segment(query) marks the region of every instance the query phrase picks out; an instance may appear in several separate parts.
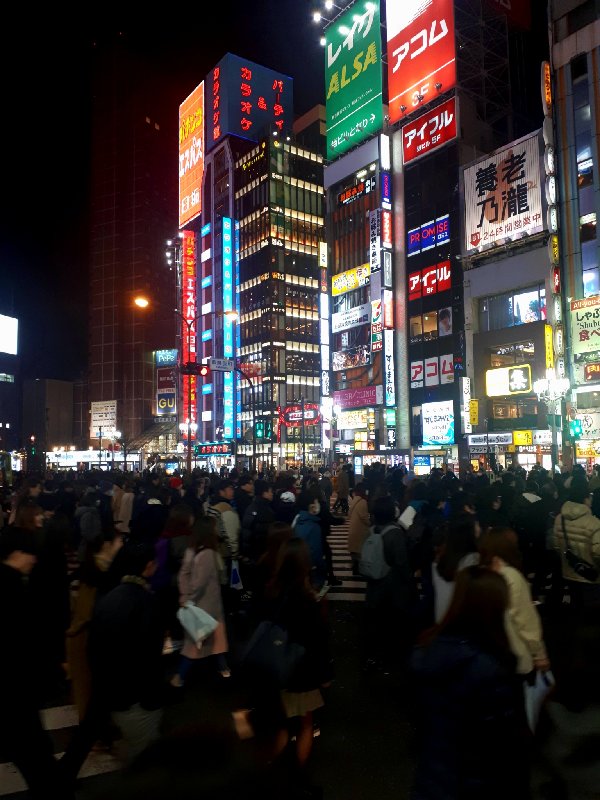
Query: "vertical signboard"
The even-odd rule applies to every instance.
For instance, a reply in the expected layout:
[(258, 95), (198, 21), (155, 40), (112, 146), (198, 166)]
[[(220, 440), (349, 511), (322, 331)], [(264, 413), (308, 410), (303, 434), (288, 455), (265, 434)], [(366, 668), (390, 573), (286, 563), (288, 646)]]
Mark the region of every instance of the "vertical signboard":
[(385, 348), (384, 352), (385, 364), (385, 404), (387, 407), (396, 405), (395, 378), (394, 352), (393, 348), (394, 338), (394, 331), (389, 329), (384, 329), (384, 344)]
[[(182, 352), (182, 363), (196, 362), (197, 344), (197, 303), (196, 286), (197, 264), (197, 251), (196, 234), (189, 230), (184, 230), (182, 240), (182, 262), (181, 305), (183, 318), (181, 322)], [(183, 413), (183, 421), (191, 420), (192, 425), (197, 424), (197, 376), (193, 374), (184, 374), (182, 383), (183, 393), (182, 401)], [(196, 437), (192, 427), (192, 438)]]
[(380, 220), (381, 212), (380, 208), (369, 211), (369, 233), (370, 267), (371, 275), (381, 269), (381, 256), (380, 252), (381, 248), (381, 225)]
[[(233, 310), (234, 284), (234, 256), (232, 219), (223, 217), (222, 222), (222, 263), (223, 273), (222, 308), (224, 313), (223, 328), (223, 358), (234, 358), (234, 343), (233, 332), (234, 324), (231, 318), (227, 316), (227, 312)], [(233, 372), (223, 372), (224, 382), (223, 407), (224, 411), (223, 434), (223, 439), (232, 439), (234, 422), (234, 402), (233, 397), (234, 377)]]
[(454, 87), (456, 82), (456, 69), (453, 0), (386, 0), (389, 115), (391, 125)]
[(179, 107), (179, 229), (201, 213), (201, 193), (204, 165), (204, 84), (202, 81)]
[(355, 4), (334, 23), (325, 30), (325, 74), (327, 157), (330, 161), (369, 138), (383, 127), (380, 5), (379, 0), (366, 4), (366, 10), (359, 12)]

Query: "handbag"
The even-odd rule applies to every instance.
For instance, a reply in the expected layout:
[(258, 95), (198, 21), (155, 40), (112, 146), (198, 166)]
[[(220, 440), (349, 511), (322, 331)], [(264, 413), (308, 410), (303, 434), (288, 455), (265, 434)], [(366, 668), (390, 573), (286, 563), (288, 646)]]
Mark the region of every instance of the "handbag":
[(298, 664), (306, 652), (304, 646), (290, 640), (288, 631), (282, 626), (271, 620), (264, 620), (257, 627), (247, 645), (242, 656), (242, 666), (254, 676), (260, 675), (275, 683), (280, 688), (286, 688)]
[(244, 587), (240, 576), (239, 567), (239, 563), (238, 559), (234, 558), (231, 561), (230, 572), (229, 587), (232, 589), (241, 591)]
[(551, 671), (542, 672), (536, 671), (534, 682), (530, 684), (525, 682), (524, 686), (525, 698), (525, 707), (529, 728), (534, 733), (536, 729), (543, 703), (555, 684), (554, 676)]
[(561, 517), (565, 549), (564, 552), (565, 559), (570, 568), (578, 575), (588, 582), (595, 583), (598, 579), (599, 573), (595, 566), (581, 557), (570, 547), (565, 525), (564, 516)]
[(218, 625), (218, 621), (201, 608), (188, 601), (185, 605), (179, 608), (177, 612), (177, 617), (183, 627), (192, 639), (196, 647), (200, 648), (204, 640), (214, 632)]

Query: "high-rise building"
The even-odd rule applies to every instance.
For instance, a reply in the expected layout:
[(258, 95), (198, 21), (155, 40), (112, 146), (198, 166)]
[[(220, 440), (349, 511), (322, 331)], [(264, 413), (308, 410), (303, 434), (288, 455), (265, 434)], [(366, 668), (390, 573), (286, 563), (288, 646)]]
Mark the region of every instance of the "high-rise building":
[[(90, 422), (91, 403), (117, 401), (116, 424), (129, 447), (139, 447), (153, 439), (158, 450), (174, 446), (175, 428), (173, 421), (155, 425), (155, 394), (152, 352), (174, 338), (175, 281), (164, 265), (164, 242), (175, 226), (176, 211), (173, 206), (176, 184), (172, 166), (176, 122), (166, 115), (158, 101), (160, 76), (151, 77), (148, 65), (129, 53), (125, 44), (118, 38), (109, 46), (99, 45), (96, 54), (93, 108), (93, 129), (91, 183), (89, 307), (89, 375), (83, 413), (75, 416), (82, 422), (81, 445), (96, 444), (98, 435)], [(145, 315), (134, 309), (132, 303), (136, 293), (150, 291), (162, 301), (155, 314)], [(107, 438), (115, 431), (105, 430)]]

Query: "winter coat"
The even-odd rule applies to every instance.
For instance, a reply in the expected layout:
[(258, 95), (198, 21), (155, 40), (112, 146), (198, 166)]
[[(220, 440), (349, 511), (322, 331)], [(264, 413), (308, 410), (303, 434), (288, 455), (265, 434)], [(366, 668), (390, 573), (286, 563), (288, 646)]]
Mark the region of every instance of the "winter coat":
[(217, 554), (211, 549), (203, 548), (196, 552), (191, 548), (187, 548), (178, 577), (178, 582), (180, 594), (180, 606), (190, 601), (216, 619), (219, 624), (213, 634), (203, 641), (202, 646), (199, 650), (189, 635), (186, 631), (181, 654), (192, 659), (200, 659), (212, 655), (228, 652), (228, 643), (222, 597)]
[(384, 607), (403, 613), (408, 613), (415, 602), (416, 596), (416, 588), (414, 578), (410, 568), (405, 531), (393, 523), (387, 523), (383, 526), (375, 527), (376, 532), (383, 532), (384, 556), (386, 562), (391, 568), (386, 576), (378, 580), (367, 579), (366, 601), (368, 608), (375, 609)]
[(218, 502), (209, 507), (209, 513), (219, 512), (222, 525), (222, 532), (218, 526), (217, 531), (220, 539), (223, 534), (225, 540), (220, 542), (220, 553), (223, 558), (237, 558), (239, 551), (239, 544), (241, 527), (240, 518), (237, 512), (230, 503), (221, 498)]
[(367, 499), (359, 495), (355, 495), (355, 497), (351, 500), (349, 508), (349, 527), (347, 543), (348, 552), (359, 555), (363, 544), (369, 533), (370, 523), (370, 518)]
[(297, 515), (293, 523), (294, 534), (299, 537), (305, 540), (309, 548), (311, 561), (311, 583), (315, 589), (319, 589), (323, 586), (327, 575), (327, 565), (323, 547), (322, 532), (318, 516), (309, 513), (307, 510), (301, 510)]
[(506, 621), (506, 630), (512, 652), (517, 658), (517, 672), (522, 675), (528, 674), (534, 667), (534, 659), (545, 659), (547, 655), (543, 637), (541, 618), (532, 602), (530, 586), (523, 574), (517, 569), (503, 562), (498, 571), (506, 581), (509, 591), (509, 605)]
[(418, 710), (418, 762), (411, 800), (480, 800), (486, 798), (501, 800), (526, 796), (522, 769), (524, 754), (523, 739), (527, 732), (523, 728), (514, 673), (481, 647), (466, 634), (443, 632), (428, 645), (415, 648), (411, 661), (414, 683), (415, 706)]
[(242, 523), (242, 553), (256, 563), (265, 550), (269, 524), (276, 519), (274, 511), (269, 501), (258, 495), (247, 508)]
[(337, 499), (347, 499), (349, 496), (349, 479), (348, 472), (342, 468), (337, 475)]
[(162, 655), (164, 635), (156, 599), (142, 579), (126, 576), (121, 583), (97, 602), (90, 628), (89, 641), (89, 651), (94, 689), (109, 711), (125, 711), (138, 702), (146, 710), (161, 708), (163, 702), (164, 670)]
[(332, 659), (329, 646), (329, 632), (320, 604), (306, 593), (292, 590), (266, 604), (265, 617), (274, 620), (288, 631), (290, 641), (303, 645), (305, 649), (305, 654), (297, 665), (286, 689), (292, 692), (302, 692), (318, 689), (322, 684), (331, 680), (333, 676)]
[[(554, 525), (553, 546), (561, 554), (563, 577), (568, 580), (576, 582), (589, 583), (570, 568), (564, 556), (565, 547), (562, 523), (563, 517), (570, 548), (582, 558), (596, 566), (600, 571), (600, 520), (591, 514), (591, 510), (587, 505), (568, 501), (563, 504), (560, 514), (556, 518)], [(600, 576), (596, 582), (600, 584)]]

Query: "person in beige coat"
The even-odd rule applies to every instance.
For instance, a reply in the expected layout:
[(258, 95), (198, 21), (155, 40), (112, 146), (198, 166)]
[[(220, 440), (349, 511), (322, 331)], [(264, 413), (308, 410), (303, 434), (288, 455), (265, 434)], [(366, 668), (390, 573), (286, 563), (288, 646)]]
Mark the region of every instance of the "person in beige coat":
[(502, 575), (508, 585), (509, 595), (509, 605), (505, 623), (506, 632), (511, 649), (517, 660), (516, 671), (518, 675), (525, 677), (535, 670), (546, 671), (551, 669), (544, 641), (541, 618), (532, 600), (530, 586), (520, 567), (521, 560), (517, 535), (511, 528), (498, 527), (490, 528), (481, 535), (478, 544), (480, 555), (480, 565), (488, 567)]
[(189, 600), (216, 619), (218, 624), (214, 632), (198, 647), (186, 631), (178, 670), (171, 680), (171, 685), (177, 688), (182, 687), (194, 663), (201, 659), (214, 656), (221, 677), (229, 678), (231, 674), (225, 656), (228, 651), (228, 643), (220, 580), (220, 560), (217, 552), (218, 544), (217, 523), (215, 517), (200, 517), (195, 521), (191, 537), (191, 546), (186, 549), (183, 562), (178, 575), (178, 584), (180, 592), (180, 605), (184, 606)]
[(369, 512), (365, 485), (361, 482), (355, 488), (354, 496), (350, 502), (349, 517), (349, 530), (348, 534), (347, 547), (352, 559), (352, 569), (353, 575), (358, 575), (358, 564), (360, 557), (362, 546), (369, 533), (370, 525), (370, 516)]
[[(584, 607), (600, 606), (600, 520), (591, 513), (591, 497), (587, 480), (584, 476), (575, 475), (572, 479), (567, 500), (562, 507), (554, 522), (552, 541), (552, 546), (560, 553), (562, 561), (562, 575), (569, 589), (570, 599), (570, 610), (577, 612)], [(570, 567), (565, 557), (565, 537), (563, 529), (563, 519), (569, 546), (577, 555), (597, 568), (599, 575), (595, 582), (587, 581)]]

